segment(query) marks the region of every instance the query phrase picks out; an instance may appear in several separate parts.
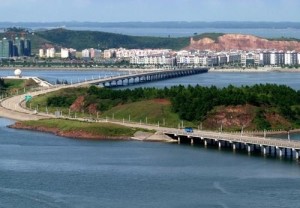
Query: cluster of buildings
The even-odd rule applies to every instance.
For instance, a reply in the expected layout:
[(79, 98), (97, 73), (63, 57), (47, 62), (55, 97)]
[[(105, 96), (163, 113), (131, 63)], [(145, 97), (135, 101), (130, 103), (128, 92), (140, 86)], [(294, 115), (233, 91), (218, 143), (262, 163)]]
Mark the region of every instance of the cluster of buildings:
[(31, 56), (31, 42), (29, 39), (21, 38), (15, 37), (17, 38), (12, 39), (2, 38), (4, 39), (0, 40), (0, 58), (22, 57), (27, 56)]
[(206, 51), (187, 51), (183, 50), (181, 51), (165, 53), (159, 53), (150, 55), (134, 56), (130, 57), (130, 64), (147, 65), (175, 65), (179, 66), (183, 65), (202, 66), (212, 66), (229, 65), (256, 66), (271, 66), (294, 65), (300, 65), (300, 53), (293, 51), (285, 51), (267, 50), (245, 51), (226, 51), (222, 52)]
[(123, 48), (115, 49), (108, 49), (103, 51), (92, 48), (83, 50), (79, 52), (71, 48), (61, 48), (57, 54), (54, 48), (49, 48), (45, 50), (40, 48), (39, 55), (40, 57), (51, 58), (60, 58), (64, 59), (71, 58), (82, 58), (83, 60), (100, 59), (110, 59), (125, 60), (134, 65), (157, 65), (180, 66), (184, 66), (188, 65), (193, 66), (215, 66), (228, 65), (255, 66), (265, 66), (300, 65), (300, 53), (293, 51), (261, 50), (245, 51), (236, 50), (217, 52), (207, 50), (205, 51), (194, 50), (190, 51), (183, 50), (179, 51), (175, 51), (168, 49), (127, 49)]
[(85, 49), (80, 52), (79, 53), (76, 49), (70, 48), (61, 48), (59, 52), (56, 51), (55, 48), (49, 48), (45, 49), (39, 49), (39, 57), (42, 58), (60, 58), (64, 59), (73, 58), (77, 58), (79, 57), (87, 60), (101, 57), (101, 50), (93, 49), (94, 48), (86, 49)]

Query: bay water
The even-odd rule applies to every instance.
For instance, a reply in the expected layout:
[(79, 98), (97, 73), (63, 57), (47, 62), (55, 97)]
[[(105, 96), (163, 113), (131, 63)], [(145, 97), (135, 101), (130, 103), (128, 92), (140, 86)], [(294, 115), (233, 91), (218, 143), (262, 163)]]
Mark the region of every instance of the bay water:
[(124, 141), (120, 142), (106, 141), (91, 141), (77, 140), (59, 137), (49, 134), (27, 131), (10, 129), (6, 127), (14, 121), (0, 118), (0, 207), (61, 208), (103, 207), (124, 208), (159, 207), (163, 208), (176, 207), (209, 207), (215, 208), (232, 207), (273, 207), (299, 207), (299, 198), (300, 168), (298, 163), (293, 161), (251, 156), (245, 154), (228, 151), (221, 151), (194, 146), (165, 143), (155, 143)]

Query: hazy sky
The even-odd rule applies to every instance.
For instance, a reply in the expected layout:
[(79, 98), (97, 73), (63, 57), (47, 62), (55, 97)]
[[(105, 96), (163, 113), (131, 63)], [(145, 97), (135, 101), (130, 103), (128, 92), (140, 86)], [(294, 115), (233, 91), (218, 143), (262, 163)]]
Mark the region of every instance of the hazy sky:
[(60, 21), (93, 21), (102, 22), (137, 21), (289, 21), (300, 22), (300, 0), (0, 0), (0, 21), (20, 21), (24, 22), (33, 21), (41, 21), (45, 22)]

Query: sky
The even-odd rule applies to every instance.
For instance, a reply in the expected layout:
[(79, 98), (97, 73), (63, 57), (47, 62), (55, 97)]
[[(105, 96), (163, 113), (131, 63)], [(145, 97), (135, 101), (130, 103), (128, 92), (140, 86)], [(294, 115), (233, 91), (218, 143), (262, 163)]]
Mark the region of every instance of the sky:
[(271, 21), (278, 22), (283, 21), (300, 22), (300, 16), (299, 10), (300, 6), (300, 0), (0, 0), (0, 21), (19, 22), (45, 22), (68, 21), (72, 21), (111, 22), (139, 21), (146, 22), (169, 21)]

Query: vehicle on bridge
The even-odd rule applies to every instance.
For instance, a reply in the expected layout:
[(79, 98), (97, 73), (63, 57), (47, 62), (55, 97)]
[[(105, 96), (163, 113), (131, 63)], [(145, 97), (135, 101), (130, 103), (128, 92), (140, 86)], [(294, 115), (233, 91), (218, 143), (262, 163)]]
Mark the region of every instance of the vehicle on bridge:
[(193, 128), (191, 127), (185, 127), (184, 130), (186, 133), (193, 133)]

